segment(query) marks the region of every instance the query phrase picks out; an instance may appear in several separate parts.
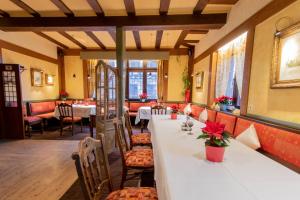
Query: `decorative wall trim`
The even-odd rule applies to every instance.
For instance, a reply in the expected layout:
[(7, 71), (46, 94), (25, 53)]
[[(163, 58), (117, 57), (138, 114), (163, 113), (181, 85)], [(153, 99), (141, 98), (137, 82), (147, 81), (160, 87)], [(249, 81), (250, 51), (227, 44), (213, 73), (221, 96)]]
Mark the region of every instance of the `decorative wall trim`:
[(19, 46), (16, 45), (5, 41), (4, 40), (0, 40), (0, 48), (8, 49), (9, 50), (22, 54), (39, 59), (55, 64), (58, 64), (58, 60), (54, 58), (41, 54), (26, 48)]

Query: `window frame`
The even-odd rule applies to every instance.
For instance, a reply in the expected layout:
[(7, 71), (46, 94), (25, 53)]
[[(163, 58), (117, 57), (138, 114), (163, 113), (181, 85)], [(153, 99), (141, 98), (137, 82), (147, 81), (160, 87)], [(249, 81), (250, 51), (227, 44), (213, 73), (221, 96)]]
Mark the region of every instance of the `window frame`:
[[(127, 66), (128, 66), (126, 70), (126, 95), (125, 95), (127, 100), (132, 101), (138, 101), (141, 99), (130, 99), (129, 96), (129, 73), (132, 72), (143, 72), (143, 93), (147, 93), (147, 72), (158, 72), (158, 65), (157, 68), (147, 68), (147, 63), (153, 60), (142, 60), (143, 62), (143, 67), (141, 68), (130, 68), (129, 64), (129, 60), (127, 60)], [(149, 100), (157, 100), (155, 99), (146, 99)]]

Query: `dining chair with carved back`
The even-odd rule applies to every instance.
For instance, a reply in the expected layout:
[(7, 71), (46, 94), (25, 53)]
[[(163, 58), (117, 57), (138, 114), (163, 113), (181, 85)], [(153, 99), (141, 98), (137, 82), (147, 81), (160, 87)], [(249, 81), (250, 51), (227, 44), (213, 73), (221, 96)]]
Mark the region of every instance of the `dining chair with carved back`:
[(58, 104), (59, 115), (60, 123), (60, 135), (62, 135), (63, 129), (63, 125), (66, 123), (71, 123), (72, 133), (73, 136), (74, 134), (74, 124), (78, 122), (82, 123), (81, 124), (81, 131), (82, 133), (83, 122), (81, 117), (74, 117), (73, 112), (73, 108), (72, 104), (63, 103), (59, 103), (61, 104)]
[[(157, 194), (155, 189), (151, 187), (130, 187), (123, 189), (113, 191), (113, 186), (110, 174), (109, 164), (108, 159), (108, 155), (106, 151), (104, 135), (100, 133), (100, 140), (98, 140), (88, 137), (79, 142), (79, 148), (78, 152), (74, 152), (72, 155), (76, 168), (80, 183), (85, 199), (90, 200), (98, 200), (102, 199), (111, 200), (121, 199), (128, 200), (137, 200), (142, 199), (157, 200)], [(103, 196), (107, 194), (107, 189), (109, 194), (105, 197)]]
[(167, 108), (161, 105), (154, 105), (156, 106), (151, 107), (151, 115), (166, 115), (167, 113)]

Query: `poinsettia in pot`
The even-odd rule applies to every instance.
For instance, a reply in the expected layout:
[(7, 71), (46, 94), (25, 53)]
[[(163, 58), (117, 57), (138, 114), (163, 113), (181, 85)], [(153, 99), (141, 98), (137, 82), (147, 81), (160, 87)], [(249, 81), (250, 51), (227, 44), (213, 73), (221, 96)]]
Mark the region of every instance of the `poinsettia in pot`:
[(207, 121), (206, 123), (206, 127), (202, 129), (202, 134), (197, 137), (197, 139), (205, 139), (206, 155), (206, 159), (213, 162), (222, 162), (223, 160), (225, 149), (228, 146), (230, 135), (224, 131), (225, 125), (217, 122), (211, 122)]
[(144, 102), (145, 102), (148, 97), (147, 93), (143, 93), (139, 95), (141, 101)]
[(177, 120), (177, 114), (179, 111), (179, 106), (175, 104), (171, 106), (171, 119), (175, 120), (176, 118)]
[(60, 96), (61, 100), (65, 101), (69, 95), (65, 90), (61, 90), (59, 94), (60, 94)]
[(228, 96), (223, 96), (225, 95), (221, 96), (217, 98), (215, 98), (214, 102), (219, 105), (221, 111), (226, 111), (227, 109), (227, 108), (228, 105), (232, 105), (233, 100), (234, 99)]

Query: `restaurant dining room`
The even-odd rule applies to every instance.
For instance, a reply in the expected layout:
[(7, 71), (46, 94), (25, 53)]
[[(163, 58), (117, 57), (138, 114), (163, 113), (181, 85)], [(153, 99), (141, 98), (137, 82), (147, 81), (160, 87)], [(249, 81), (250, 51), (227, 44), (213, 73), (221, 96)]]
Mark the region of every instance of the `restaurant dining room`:
[(300, 0), (0, 0), (0, 200), (221, 200), (300, 200), (300, 11)]

